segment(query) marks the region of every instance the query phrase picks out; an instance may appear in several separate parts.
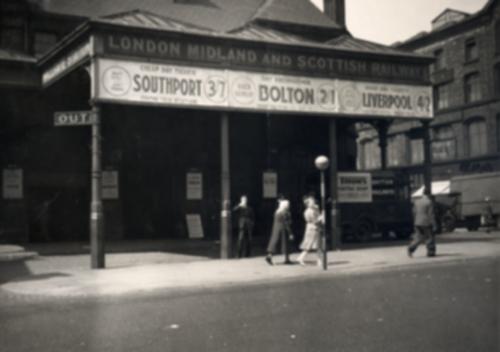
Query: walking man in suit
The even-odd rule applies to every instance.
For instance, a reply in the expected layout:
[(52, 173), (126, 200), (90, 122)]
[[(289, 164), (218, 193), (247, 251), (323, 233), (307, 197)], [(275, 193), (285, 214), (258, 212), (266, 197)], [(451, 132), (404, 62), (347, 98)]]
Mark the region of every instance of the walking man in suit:
[(411, 257), (418, 247), (421, 244), (425, 243), (427, 250), (427, 257), (434, 257), (436, 253), (435, 233), (436, 225), (433, 203), (429, 196), (429, 191), (426, 189), (423, 196), (414, 202), (413, 209), (415, 232), (414, 237), (407, 250), (409, 258)]
[(278, 207), (274, 214), (274, 218), (273, 223), (271, 236), (268, 244), (267, 251), (266, 262), (270, 265), (274, 265), (272, 258), (273, 255), (276, 250), (276, 247), (281, 238), (282, 243), (283, 253), (285, 258), (284, 261), (285, 264), (290, 264), (288, 244), (289, 237), (293, 237), (291, 226), (290, 201), (284, 199), (280, 199), (279, 202)]
[(240, 199), (240, 203), (232, 210), (238, 215), (238, 245), (237, 243), (238, 258), (246, 257), (250, 257), (251, 253), (251, 246), (253, 229), (255, 220), (254, 215), (253, 209), (248, 205), (248, 198), (246, 195), (242, 195)]

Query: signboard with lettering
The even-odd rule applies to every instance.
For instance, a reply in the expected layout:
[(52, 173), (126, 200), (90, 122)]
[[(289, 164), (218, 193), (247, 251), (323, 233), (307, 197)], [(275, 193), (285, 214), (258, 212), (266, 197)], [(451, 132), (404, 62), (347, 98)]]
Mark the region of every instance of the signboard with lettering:
[(91, 125), (97, 122), (97, 114), (93, 111), (66, 111), (62, 112), (54, 112), (54, 125), (59, 127), (64, 126), (86, 126)]
[(55, 81), (60, 77), (67, 73), (73, 69), (90, 57), (91, 51), (91, 43), (92, 42), (88, 41), (75, 49), (55, 63), (42, 73), (42, 84), (46, 86)]
[(263, 198), (268, 199), (273, 199), (277, 198), (278, 188), (278, 176), (276, 172), (275, 172), (268, 171), (263, 173)]
[(367, 203), (372, 202), (372, 194), (371, 173), (358, 173), (338, 172), (338, 203)]
[(188, 230), (188, 234), (190, 239), (201, 239), (204, 237), (204, 233), (200, 214), (187, 214), (186, 217), (187, 226)]
[(186, 179), (186, 183), (187, 187), (186, 186), (187, 198), (189, 200), (201, 200), (203, 197), (203, 178), (202, 173), (194, 172), (189, 172), (191, 173), (187, 173)]
[(23, 199), (23, 170), (15, 168), (9, 168), (3, 170), (2, 186), (3, 196), (4, 199)]
[(432, 141), (432, 160), (437, 161), (442, 161), (454, 159), (456, 155), (456, 139), (446, 139), (444, 140), (436, 140)]
[(389, 116), (397, 118), (433, 118), (431, 87), (375, 83), (291, 76), (263, 73), (255, 73), (226, 70), (217, 70), (191, 67), (120, 61), (100, 59), (98, 66), (99, 87), (96, 98), (103, 101), (198, 107), (217, 107), (237, 110), (289, 112), (307, 112), (328, 115), (334, 114), (372, 116)]
[(319, 45), (313, 48), (296, 45), (275, 47), (271, 44), (259, 47), (251, 46), (243, 41), (227, 39), (220, 43), (204, 43), (198, 39), (172, 37), (167, 34), (153, 37), (144, 35), (119, 33), (114, 32), (106, 34), (99, 38), (103, 43), (103, 49), (106, 54), (128, 58), (132, 57), (161, 60), (167, 63), (175, 62), (184, 64), (189, 63), (195, 66), (211, 66), (227, 68), (234, 68), (238, 70), (267, 72), (271, 69), (275, 72), (281, 72), (299, 75), (335, 78), (346, 77), (359, 79), (366, 78), (429, 84), (429, 61), (413, 62), (404, 62), (398, 58), (386, 58), (385, 60), (365, 58), (354, 58), (331, 47)]
[(113, 200), (119, 199), (119, 176), (118, 171), (114, 170), (106, 170), (102, 172), (101, 188), (102, 192), (102, 199)]

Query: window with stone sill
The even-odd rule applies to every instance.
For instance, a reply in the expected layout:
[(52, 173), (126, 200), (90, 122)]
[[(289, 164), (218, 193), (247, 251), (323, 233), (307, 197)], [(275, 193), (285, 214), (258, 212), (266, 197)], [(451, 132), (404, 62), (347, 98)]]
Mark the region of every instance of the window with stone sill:
[(434, 51), (435, 62), (434, 63), (434, 71), (438, 71), (443, 69), (445, 68), (444, 51), (443, 49), (439, 49)]
[(480, 84), (480, 74), (476, 72), (466, 75), (464, 79), (464, 87), (465, 103), (470, 103), (478, 101), (482, 99), (482, 94)]
[(449, 84), (443, 84), (435, 87), (435, 105), (437, 110), (440, 110), (445, 109), (450, 107), (450, 91)]
[(485, 118), (478, 117), (470, 120), (465, 124), (465, 139), (467, 147), (468, 155), (470, 157), (484, 155), (488, 153), (488, 145), (487, 126)]
[(475, 39), (470, 39), (465, 42), (465, 62), (467, 63), (477, 61), (479, 58), (479, 52), (477, 43)]

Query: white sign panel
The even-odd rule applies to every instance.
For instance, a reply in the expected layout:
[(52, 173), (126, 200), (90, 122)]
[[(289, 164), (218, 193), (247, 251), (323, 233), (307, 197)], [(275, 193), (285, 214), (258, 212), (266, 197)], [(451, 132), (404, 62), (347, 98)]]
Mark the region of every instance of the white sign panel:
[(99, 59), (97, 76), (99, 80), (99, 87), (96, 98), (107, 101), (198, 107), (217, 107), (244, 110), (288, 112), (307, 112), (319, 114), (331, 114), (425, 118), (432, 118), (432, 91), (430, 87), (361, 82), (258, 73), (145, 63)]
[(203, 197), (203, 178), (202, 173), (198, 173), (190, 172), (192, 173), (187, 173), (186, 180), (186, 185), (187, 199), (190, 200), (201, 200)]
[(93, 111), (66, 111), (62, 112), (54, 112), (54, 126), (86, 126), (94, 124), (97, 122), (97, 114)]
[(372, 189), (371, 174), (367, 173), (354, 173), (338, 172), (338, 203), (367, 203), (372, 202)]
[(186, 216), (189, 238), (194, 239), (200, 239), (204, 237), (203, 227), (202, 225), (201, 216), (198, 214), (187, 214)]
[(118, 171), (112, 170), (107, 170), (102, 172), (101, 188), (102, 192), (102, 199), (114, 200), (119, 199), (119, 176)]
[(277, 185), (278, 181), (278, 177), (276, 172), (264, 172), (263, 175), (263, 197), (266, 199), (272, 199), (277, 198), (277, 193), (278, 187)]
[(3, 199), (23, 199), (23, 169), (3, 169)]
[(42, 77), (42, 81), (43, 85), (47, 85), (51, 83), (75, 67), (86, 58), (90, 57), (91, 51), (91, 46), (90, 41), (85, 43), (71, 52), (60, 60), (55, 63), (45, 71), (43, 72)]

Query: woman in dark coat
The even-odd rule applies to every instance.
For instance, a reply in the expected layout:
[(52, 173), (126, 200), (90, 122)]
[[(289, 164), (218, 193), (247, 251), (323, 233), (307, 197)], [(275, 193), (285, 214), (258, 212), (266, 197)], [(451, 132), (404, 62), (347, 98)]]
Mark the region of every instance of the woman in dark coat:
[(288, 256), (288, 238), (293, 237), (291, 227), (291, 223), (290, 204), (288, 200), (283, 199), (279, 201), (278, 207), (274, 214), (273, 224), (272, 231), (269, 243), (268, 242), (266, 261), (268, 264), (273, 265), (272, 257), (276, 249), (277, 244), (280, 239), (280, 237), (283, 244), (285, 259), (285, 264), (290, 263)]

